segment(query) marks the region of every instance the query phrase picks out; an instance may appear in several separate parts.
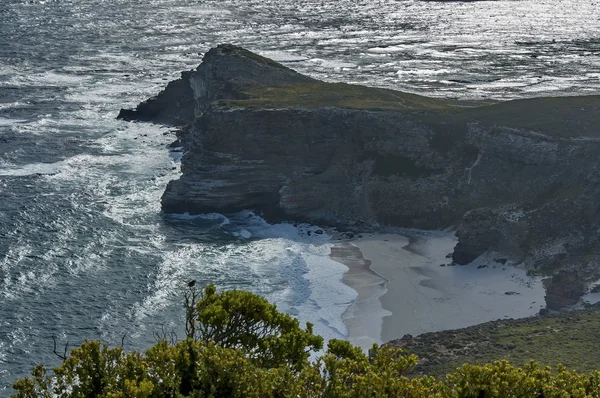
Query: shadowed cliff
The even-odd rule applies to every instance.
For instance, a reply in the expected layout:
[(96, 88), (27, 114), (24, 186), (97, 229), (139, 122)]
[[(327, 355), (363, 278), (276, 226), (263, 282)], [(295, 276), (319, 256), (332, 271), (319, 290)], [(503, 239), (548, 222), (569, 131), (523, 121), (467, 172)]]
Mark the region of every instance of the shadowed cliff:
[(231, 212), (249, 208), (262, 211), (267, 217), (309, 221), (347, 228), (371, 230), (384, 227), (437, 228), (456, 227), (459, 240), (452, 260), (464, 265), (487, 251), (495, 251), (537, 272), (551, 274), (560, 269), (562, 283), (548, 283), (549, 307), (560, 308), (577, 302), (588, 282), (599, 278), (600, 198), (600, 96), (542, 98), (496, 103), (469, 104), (426, 97), (384, 89), (318, 81), (302, 75), (275, 62), (236, 46), (222, 45), (209, 51), (198, 69), (185, 73), (157, 96), (142, 103), (134, 110), (122, 110), (119, 117), (128, 120), (149, 121), (185, 127), (182, 136), (184, 151), (181, 179), (170, 182), (161, 200), (164, 212)]

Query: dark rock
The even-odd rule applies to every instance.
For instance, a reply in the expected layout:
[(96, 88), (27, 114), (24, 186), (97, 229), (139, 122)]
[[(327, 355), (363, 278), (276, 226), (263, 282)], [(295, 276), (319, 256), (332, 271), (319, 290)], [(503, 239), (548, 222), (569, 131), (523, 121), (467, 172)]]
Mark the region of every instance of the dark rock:
[(550, 310), (546, 308), (543, 308), (539, 310), (538, 314), (541, 316), (545, 316), (550, 314)]
[(508, 291), (508, 292), (503, 293), (506, 295), (520, 295), (520, 293), (512, 291)]
[(576, 304), (585, 293), (585, 284), (576, 271), (571, 271), (561, 270), (554, 275), (551, 280), (546, 289), (546, 294), (545, 298), (547, 308), (551, 310), (559, 310), (572, 305)]
[(193, 72), (182, 72), (180, 79), (170, 82), (164, 90), (156, 96), (149, 99), (139, 104), (134, 110), (128, 109), (121, 109), (117, 118), (129, 121), (148, 121), (176, 126), (183, 126), (193, 121), (195, 114), (195, 104), (194, 94), (190, 82), (190, 77)]
[(353, 237), (354, 239), (355, 234), (352, 232), (346, 232), (345, 234), (346, 238), (352, 239)]
[(438, 266), (443, 267), (447, 266), (445, 265), (447, 264), (441, 264)]
[[(179, 213), (232, 212), (253, 208), (271, 220), (297, 220), (365, 231), (388, 226), (429, 229), (457, 226), (458, 243), (451, 257), (456, 264), (467, 264), (489, 250), (503, 254), (499, 261), (506, 260), (550, 270), (567, 268), (580, 271), (579, 279), (583, 282), (600, 278), (600, 212), (596, 201), (600, 194), (600, 96), (528, 99), (481, 106), (456, 106), (454, 102), (371, 88), (320, 82), (238, 47), (224, 44), (207, 52), (201, 65), (172, 82), (162, 92), (131, 110), (122, 110), (118, 118), (183, 126), (180, 141), (184, 149), (180, 179), (169, 183), (162, 198), (162, 211)], [(553, 298), (565, 293), (554, 287), (549, 302), (561, 302)]]
[(323, 230), (319, 229), (318, 228), (315, 232), (315, 234), (322, 235), (324, 233)]
[(181, 140), (178, 139), (174, 141), (168, 146), (170, 149), (175, 149), (180, 148), (184, 145), (183, 144)]
[(500, 258), (498, 259), (494, 259), (494, 261), (503, 265), (505, 265), (506, 264), (508, 260), (504, 258)]
[(455, 262), (462, 265), (470, 263), (488, 250), (496, 248), (497, 243), (501, 239), (505, 229), (507, 229), (507, 223), (499, 213), (490, 208), (480, 208), (466, 213), (458, 227), (456, 234), (460, 240), (454, 250), (452, 257)]
[(489, 266), (485, 264), (483, 264), (478, 266), (477, 265), (477, 269), (481, 269), (486, 268)]

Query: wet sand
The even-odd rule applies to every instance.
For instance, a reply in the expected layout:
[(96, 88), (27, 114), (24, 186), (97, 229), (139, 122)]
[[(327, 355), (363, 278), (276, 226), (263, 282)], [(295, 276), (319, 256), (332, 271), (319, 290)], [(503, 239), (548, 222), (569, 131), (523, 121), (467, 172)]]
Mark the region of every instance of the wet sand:
[(446, 256), (451, 253), (456, 243), (453, 232), (416, 232), (410, 231), (403, 235), (395, 234), (371, 234), (349, 242), (337, 243), (332, 250), (332, 258), (350, 267), (342, 281), (358, 292), (358, 298), (345, 314), (344, 319), (349, 332), (348, 340), (366, 349), (374, 342), (385, 342), (408, 334), (417, 335), (422, 333), (464, 327), (496, 319), (525, 317), (536, 314), (544, 305), (544, 290), (540, 279), (527, 277), (523, 269), (493, 262), (493, 256), (485, 256), (466, 266), (450, 266), (450, 260)]
[(357, 291), (358, 295), (355, 301), (343, 315), (343, 320), (348, 330), (348, 340), (355, 344), (367, 349), (374, 343), (381, 344), (380, 338), (383, 318), (392, 313), (382, 308), (381, 298), (387, 290), (385, 285), (388, 281), (376, 273), (370, 268), (371, 260), (365, 259), (360, 249), (350, 241), (335, 244), (331, 251), (331, 258), (347, 266), (348, 270), (343, 277), (343, 282)]

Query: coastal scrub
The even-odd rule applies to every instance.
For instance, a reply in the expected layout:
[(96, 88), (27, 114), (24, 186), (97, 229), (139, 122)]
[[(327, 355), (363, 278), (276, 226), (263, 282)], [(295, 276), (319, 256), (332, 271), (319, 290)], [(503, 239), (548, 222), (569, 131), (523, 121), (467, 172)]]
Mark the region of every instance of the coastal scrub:
[[(503, 360), (483, 365), (464, 365), (442, 379), (429, 376), (407, 377), (418, 361), (417, 357), (391, 347), (373, 347), (368, 355), (347, 341), (331, 340), (326, 351), (317, 360), (309, 361), (307, 354), (320, 348), (321, 338), (313, 335), (310, 323), (304, 330), (288, 315), (277, 312), (275, 307), (259, 297), (244, 291), (216, 292), (214, 286), (207, 286), (199, 296), (193, 286), (187, 295), (186, 322), (193, 321), (195, 326), (187, 329), (188, 335), (185, 340), (176, 342), (161, 341), (144, 353), (125, 351), (123, 347), (111, 348), (96, 341), (88, 342), (73, 350), (60, 366), (49, 372), (42, 364), (33, 369), (32, 376), (15, 382), (16, 398), (51, 397), (174, 397), (336, 397), (436, 397), (440, 398), (497, 397), (600, 397), (600, 371), (593, 371), (588, 374), (578, 374), (559, 365), (556, 372), (531, 362), (520, 369)], [(281, 353), (280, 360), (271, 360), (274, 352)], [(286, 347), (291, 356), (279, 350)]]

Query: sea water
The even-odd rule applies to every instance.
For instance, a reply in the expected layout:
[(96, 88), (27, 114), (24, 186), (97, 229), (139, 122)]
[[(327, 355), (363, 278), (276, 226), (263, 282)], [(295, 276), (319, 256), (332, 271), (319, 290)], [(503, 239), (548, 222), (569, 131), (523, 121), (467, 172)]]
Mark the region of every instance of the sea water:
[(11, 383), (37, 363), (57, 364), (59, 360), (52, 352), (52, 335), (61, 343), (79, 344), (86, 338), (124, 346), (128, 349), (145, 349), (155, 342), (155, 332), (169, 329), (182, 336), (182, 294), (188, 280), (195, 279), (201, 285), (214, 282), (221, 289), (247, 289), (264, 296), (280, 308), (316, 325), (316, 331), (330, 338), (348, 335), (340, 319), (357, 294), (340, 282), (345, 267), (329, 259), (330, 238), (317, 232), (318, 226), (285, 224), (269, 225), (251, 211), (232, 215), (174, 216), (160, 213), (160, 198), (168, 181), (179, 177), (179, 155), (165, 149), (174, 138), (169, 128), (114, 120), (120, 108), (131, 107), (153, 95), (184, 70), (195, 68), (209, 47), (226, 42), (242, 45), (316, 78), (386, 87), (439, 97), (506, 99), (538, 95), (593, 94), (600, 90), (600, 7), (589, 0), (537, 0), (462, 3), (407, 0), (354, 1), (220, 0), (3, 0), (0, 4), (0, 396), (8, 396)]

